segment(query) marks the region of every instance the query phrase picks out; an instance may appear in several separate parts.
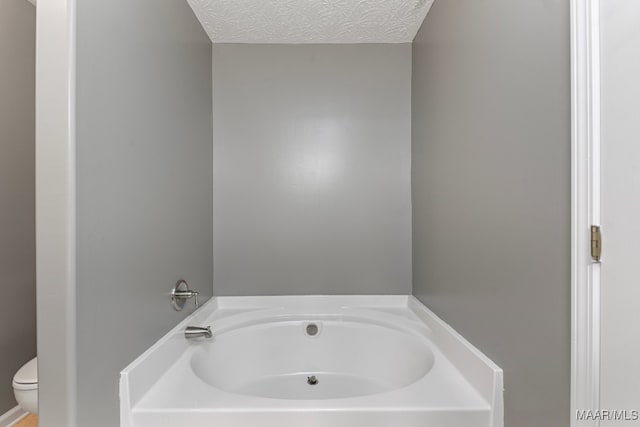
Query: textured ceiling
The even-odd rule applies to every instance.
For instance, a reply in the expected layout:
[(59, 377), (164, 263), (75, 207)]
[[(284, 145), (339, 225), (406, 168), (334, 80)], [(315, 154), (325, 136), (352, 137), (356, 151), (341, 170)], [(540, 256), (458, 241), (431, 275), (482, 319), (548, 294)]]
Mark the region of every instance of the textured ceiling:
[(187, 0), (210, 37), (213, 43), (281, 43), (285, 44), (308, 43), (396, 43), (411, 42), (415, 36), (434, 0)]

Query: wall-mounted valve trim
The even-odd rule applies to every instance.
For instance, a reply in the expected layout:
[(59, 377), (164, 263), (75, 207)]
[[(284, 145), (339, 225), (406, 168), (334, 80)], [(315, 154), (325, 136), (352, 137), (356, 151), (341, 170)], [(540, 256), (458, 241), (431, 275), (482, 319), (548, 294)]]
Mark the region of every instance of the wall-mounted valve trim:
[(171, 304), (173, 308), (177, 311), (181, 311), (183, 309), (187, 299), (194, 298), (195, 306), (197, 309), (199, 306), (198, 295), (197, 291), (190, 290), (188, 285), (185, 280), (179, 280), (176, 285), (171, 291)]

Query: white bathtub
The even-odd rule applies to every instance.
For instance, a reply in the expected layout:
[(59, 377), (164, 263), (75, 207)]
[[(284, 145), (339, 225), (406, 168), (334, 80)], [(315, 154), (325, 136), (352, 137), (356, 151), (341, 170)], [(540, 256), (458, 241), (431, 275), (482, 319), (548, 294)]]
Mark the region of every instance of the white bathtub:
[[(432, 426), (437, 427), (502, 427), (502, 371), (411, 296), (300, 296), (296, 297), (222, 297), (213, 299), (169, 333), (122, 372), (120, 390), (122, 427), (208, 426), (245, 427), (321, 426), (344, 427)], [(187, 325), (212, 327), (215, 335), (210, 339), (185, 340), (183, 332)]]

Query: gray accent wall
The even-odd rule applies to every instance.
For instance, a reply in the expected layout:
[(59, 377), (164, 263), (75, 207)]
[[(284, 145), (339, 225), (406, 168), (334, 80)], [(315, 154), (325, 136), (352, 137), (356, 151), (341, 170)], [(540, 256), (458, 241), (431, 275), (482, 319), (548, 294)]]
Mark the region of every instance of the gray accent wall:
[(212, 162), (211, 44), (186, 1), (169, 0), (77, 0), (77, 231), (77, 426), (119, 426), (118, 380), (120, 371), (193, 310), (192, 300), (180, 314), (170, 307), (168, 293), (178, 279), (185, 279), (206, 298), (212, 294)]
[(36, 356), (36, 293), (35, 260), (35, 58), (36, 12), (34, 6), (24, 0), (0, 0), (0, 273), (0, 288), (4, 292), (11, 290), (15, 297), (14, 301), (5, 300), (0, 315), (0, 416), (16, 405), (11, 382), (14, 374), (26, 362)]
[(411, 45), (265, 45), (213, 44), (214, 165), (214, 293), (219, 295), (320, 294), (405, 294), (411, 292), (411, 223), (410, 172)]
[(437, 0), (413, 43), (412, 162), (413, 231), (413, 293), (425, 304), (505, 370), (505, 425), (511, 427), (567, 427), (570, 422), (570, 85), (569, 1), (461, 0)]

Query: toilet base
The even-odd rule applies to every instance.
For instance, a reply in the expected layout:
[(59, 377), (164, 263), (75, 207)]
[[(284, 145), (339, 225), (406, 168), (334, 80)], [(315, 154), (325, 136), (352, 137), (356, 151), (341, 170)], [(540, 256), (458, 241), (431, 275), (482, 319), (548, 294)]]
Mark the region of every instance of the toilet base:
[(14, 389), (14, 395), (20, 407), (24, 410), (31, 413), (38, 414), (38, 389), (28, 390), (18, 390)]

